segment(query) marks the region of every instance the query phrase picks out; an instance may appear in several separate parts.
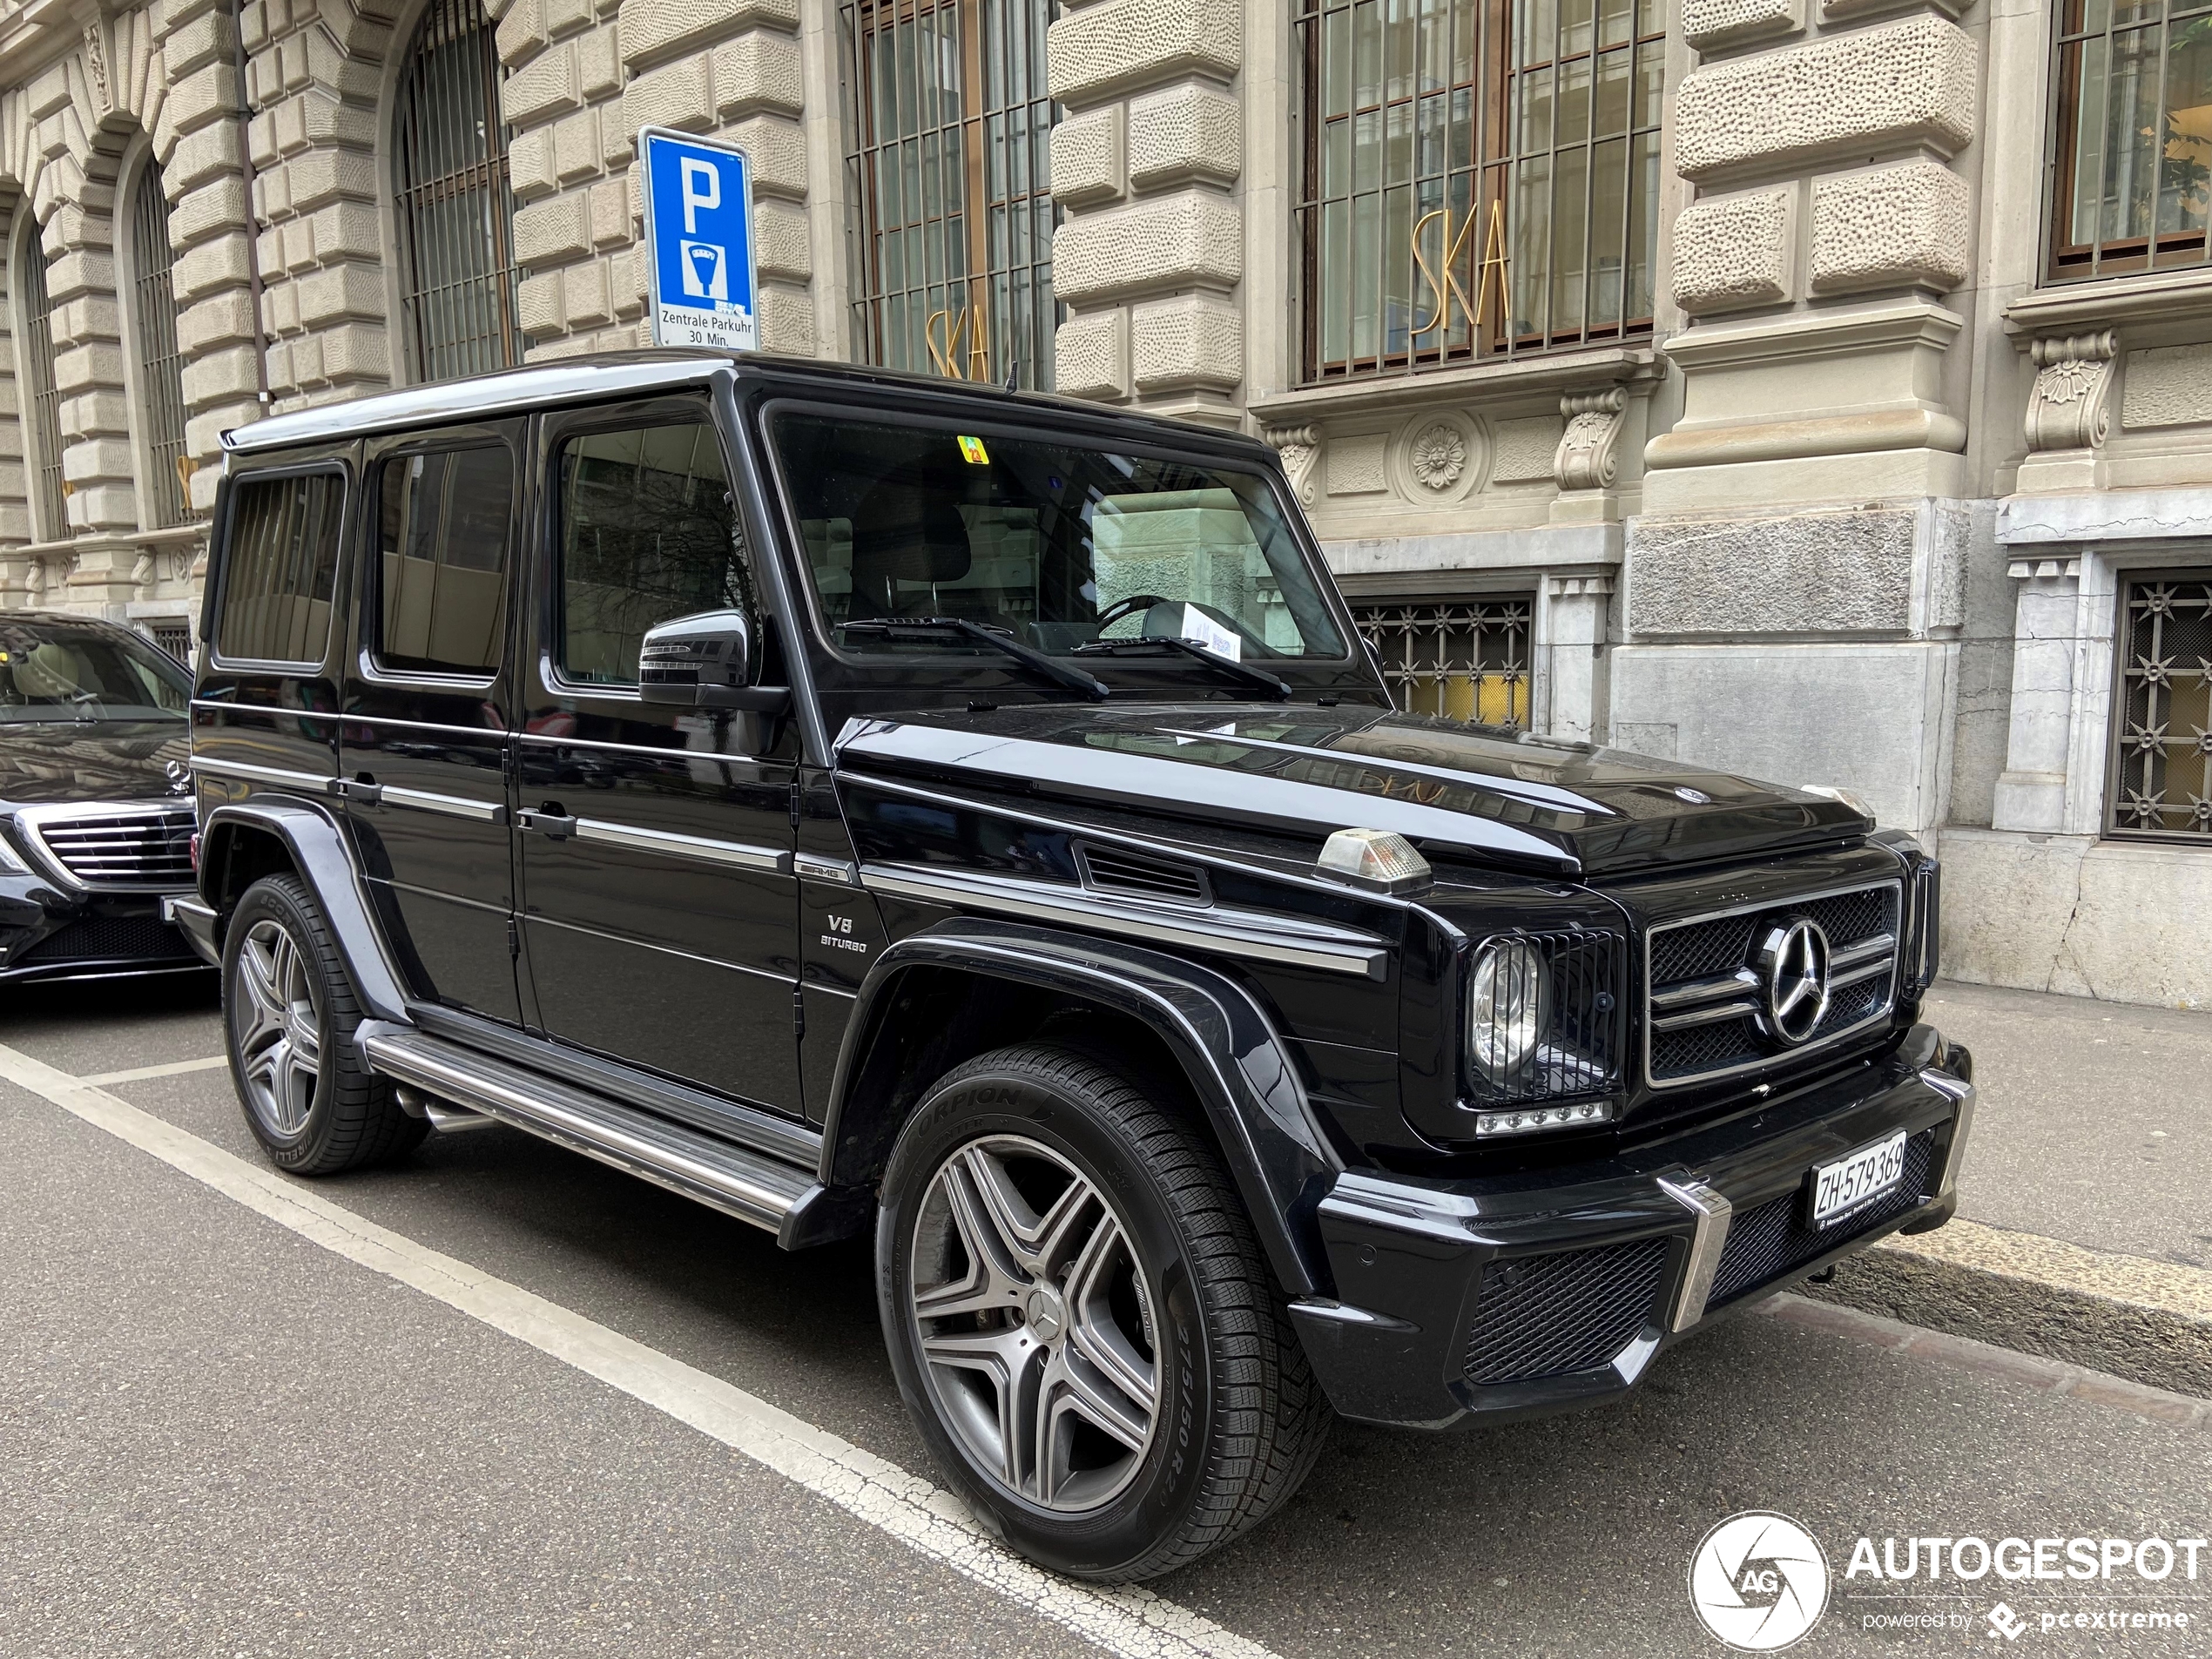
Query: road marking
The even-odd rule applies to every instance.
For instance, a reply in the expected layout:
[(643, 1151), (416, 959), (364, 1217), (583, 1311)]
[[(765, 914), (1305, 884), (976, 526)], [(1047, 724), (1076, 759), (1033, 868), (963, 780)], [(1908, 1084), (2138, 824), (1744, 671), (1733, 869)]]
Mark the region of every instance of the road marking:
[(77, 1082), (87, 1086), (102, 1087), (182, 1075), (227, 1067), (227, 1056), (217, 1056), (136, 1068), (78, 1078)]
[(0, 1044), (0, 1079), (17, 1084), (339, 1256), (402, 1283), (628, 1394), (775, 1471), (951, 1569), (1125, 1659), (1278, 1659), (1270, 1650), (1143, 1588), (1098, 1588), (1060, 1578), (1015, 1555), (986, 1534), (955, 1497), (922, 1479), (745, 1392), (550, 1301), (362, 1218), (264, 1167), (247, 1162), (78, 1077)]

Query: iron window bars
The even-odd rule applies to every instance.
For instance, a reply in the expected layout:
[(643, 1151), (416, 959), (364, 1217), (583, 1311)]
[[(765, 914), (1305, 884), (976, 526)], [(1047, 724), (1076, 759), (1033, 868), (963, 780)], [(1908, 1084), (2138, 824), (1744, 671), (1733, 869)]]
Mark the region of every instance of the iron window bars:
[(1354, 600), (1354, 620), (1374, 652), (1399, 710), (1526, 730), (1530, 723), (1530, 638), (1534, 606), (1532, 597), (1457, 602)]
[(504, 126), (498, 119), (500, 70), (493, 35), (479, 0), (433, 0), (414, 37), (397, 90), (395, 188), (401, 233), (405, 315), (421, 380), (435, 381), (514, 366), (523, 355), (516, 303), (519, 276), (512, 254), (513, 208)]
[(172, 274), (175, 258), (168, 231), (168, 206), (158, 166), (150, 160), (139, 172), (132, 206), (135, 335), (140, 365), (141, 410), (152, 475), (145, 482), (144, 500), (148, 528), (169, 528), (185, 523), (189, 515), (185, 411), (181, 385), (182, 356), (179, 345)]
[(1050, 256), (1058, 213), (1050, 194), (1049, 144), (1055, 108), (1046, 91), (1045, 37), (1057, 0), (846, 0), (841, 8), (847, 55), (848, 173), (860, 218), (853, 248), (855, 355), (873, 364), (1049, 389), (1054, 383), (1054, 334), (1061, 313), (1052, 296)]
[(2135, 575), (2124, 580), (2121, 591), (2118, 705), (2114, 711), (2112, 781), (2107, 792), (2107, 833), (2113, 836), (2212, 842), (2212, 580), (2199, 573)]
[(2057, 9), (2052, 106), (2055, 113), (2047, 280), (2059, 282), (2206, 265), (2212, 258), (2206, 233), (2212, 187), (2212, 0), (2065, 0)]
[(1665, 15), (1659, 0), (1296, 0), (1304, 83), (1305, 173), (1300, 203), (1305, 368), (1309, 380), (1406, 371), (1648, 334), (1652, 320)]
[(34, 499), (41, 520), (34, 532), (43, 539), (61, 540), (71, 535), (67, 515), (52, 329), (53, 304), (47, 282), (46, 261), (37, 223), (25, 226), (17, 265), (24, 337), (22, 363), (30, 388), (36, 468)]

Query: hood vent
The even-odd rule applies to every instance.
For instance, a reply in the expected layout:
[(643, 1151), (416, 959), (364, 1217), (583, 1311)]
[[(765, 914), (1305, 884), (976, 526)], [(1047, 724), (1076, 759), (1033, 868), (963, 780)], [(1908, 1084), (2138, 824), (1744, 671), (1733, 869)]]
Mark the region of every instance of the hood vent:
[(1078, 843), (1073, 850), (1084, 885), (1094, 890), (1194, 906), (1211, 906), (1213, 895), (1210, 881), (1203, 869), (1137, 852)]

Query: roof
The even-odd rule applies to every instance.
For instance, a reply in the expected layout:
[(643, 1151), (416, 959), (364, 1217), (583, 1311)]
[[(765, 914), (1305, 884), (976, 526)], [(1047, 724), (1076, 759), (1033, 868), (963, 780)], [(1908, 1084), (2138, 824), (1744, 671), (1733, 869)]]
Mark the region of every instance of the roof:
[(558, 404), (702, 387), (722, 374), (741, 374), (965, 397), (1156, 428), (1162, 435), (1249, 444), (1240, 435), (1212, 428), (1200, 428), (1053, 395), (1007, 391), (995, 386), (867, 366), (754, 354), (664, 347), (575, 355), (539, 364), (320, 405), (233, 428), (221, 435), (224, 449), (233, 454), (260, 453), (415, 427), (490, 419)]

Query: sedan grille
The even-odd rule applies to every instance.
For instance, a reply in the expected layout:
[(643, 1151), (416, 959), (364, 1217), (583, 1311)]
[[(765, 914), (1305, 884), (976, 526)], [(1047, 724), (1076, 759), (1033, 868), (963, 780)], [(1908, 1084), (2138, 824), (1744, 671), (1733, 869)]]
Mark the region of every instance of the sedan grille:
[(51, 860), (84, 886), (185, 889), (194, 883), (190, 843), (196, 826), (191, 807), (158, 806), (92, 813), (76, 809), (65, 813), (40, 811), (24, 814), (25, 826)]
[[(1653, 1088), (1677, 1087), (1748, 1071), (1824, 1047), (1873, 1025), (1888, 1014), (1895, 1000), (1901, 917), (1901, 883), (1886, 881), (1776, 900), (1759, 906), (1653, 927), (1647, 938), (1647, 1074)], [(1770, 929), (1803, 920), (1816, 924), (1828, 942), (1828, 1007), (1813, 1029), (1794, 1046), (1772, 1035), (1764, 1017), (1767, 988), (1757, 970), (1757, 954)]]

